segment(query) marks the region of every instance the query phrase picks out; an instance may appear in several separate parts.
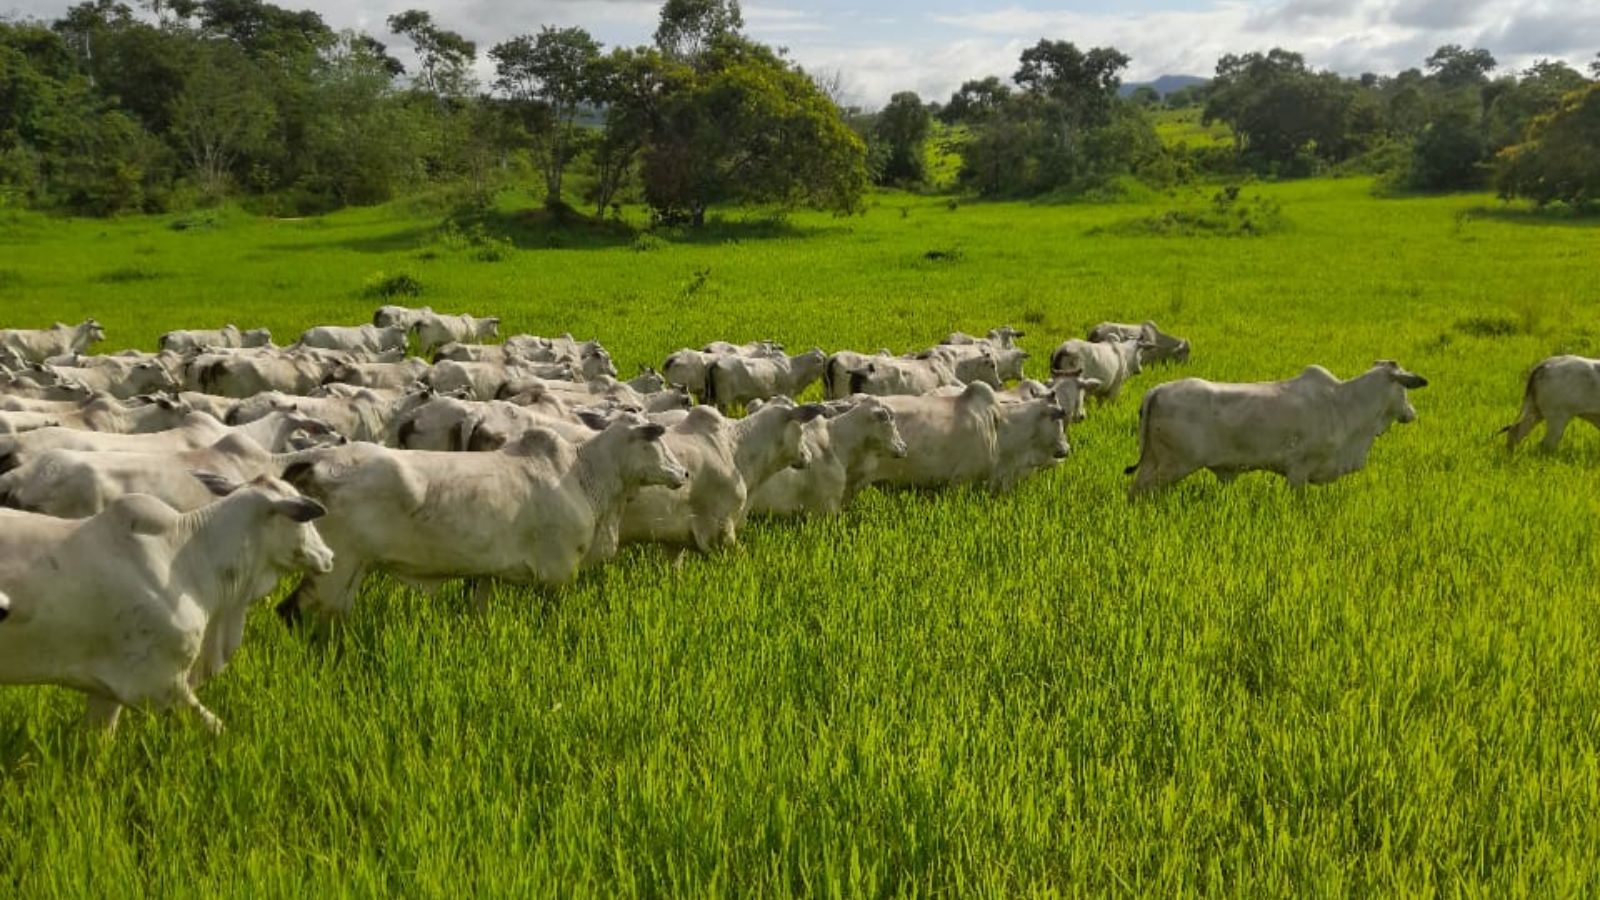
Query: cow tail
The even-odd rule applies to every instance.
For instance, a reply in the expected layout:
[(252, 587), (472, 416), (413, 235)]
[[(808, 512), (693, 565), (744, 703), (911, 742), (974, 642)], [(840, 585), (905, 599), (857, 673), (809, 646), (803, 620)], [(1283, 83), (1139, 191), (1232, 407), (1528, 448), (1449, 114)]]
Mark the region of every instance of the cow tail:
[(717, 374), (719, 369), (718, 361), (714, 361), (707, 368), (705, 380), (705, 389), (703, 401), (707, 405), (718, 406)]
[(1537, 383), (1546, 367), (1546, 363), (1542, 362), (1531, 371), (1526, 383), (1522, 408), (1518, 420), (1500, 429), (1496, 434), (1505, 434), (1523, 422), (1538, 414), (1538, 407), (1536, 395)]
[(1139, 439), (1140, 455), (1138, 461), (1124, 470), (1124, 475), (1131, 475), (1136, 473), (1144, 463), (1149, 444), (1149, 433), (1154, 404), (1158, 393), (1155, 389), (1146, 393), (1141, 403), (1139, 417)]

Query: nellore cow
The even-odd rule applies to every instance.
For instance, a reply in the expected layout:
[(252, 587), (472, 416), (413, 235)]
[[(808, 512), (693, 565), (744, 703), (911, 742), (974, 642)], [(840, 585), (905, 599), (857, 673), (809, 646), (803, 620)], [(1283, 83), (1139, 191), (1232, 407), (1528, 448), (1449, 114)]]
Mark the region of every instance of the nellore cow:
[(1164, 488), (1201, 469), (1209, 469), (1226, 484), (1246, 472), (1260, 470), (1282, 474), (1292, 487), (1328, 483), (1364, 467), (1372, 443), (1394, 423), (1409, 424), (1417, 418), (1406, 391), (1425, 387), (1428, 380), (1407, 371), (1394, 361), (1383, 360), (1359, 377), (1343, 382), (1321, 366), (1309, 366), (1293, 380), (1230, 385), (1191, 378), (1156, 386), (1145, 394), (1140, 408), (1140, 459), (1125, 472), (1137, 475), (1130, 488), (1130, 499)]

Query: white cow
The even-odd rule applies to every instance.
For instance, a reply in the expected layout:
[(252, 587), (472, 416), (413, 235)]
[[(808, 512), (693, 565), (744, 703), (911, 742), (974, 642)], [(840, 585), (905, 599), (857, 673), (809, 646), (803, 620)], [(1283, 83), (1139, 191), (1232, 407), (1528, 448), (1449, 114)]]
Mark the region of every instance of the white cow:
[(395, 305), (386, 305), (377, 309), (374, 314), (372, 324), (379, 328), (401, 327), (408, 329), (423, 315), (433, 314), (431, 307), (411, 308)]
[(359, 389), (350, 396), (328, 397), (302, 397), (275, 392), (265, 392), (238, 403), (225, 419), (225, 423), (232, 426), (249, 424), (276, 413), (297, 413), (328, 425), (335, 432), (348, 440), (383, 443), (391, 431), (391, 422), (407, 410), (425, 401), (426, 394), (403, 395), (396, 399), (365, 389)]
[(1051, 358), (1052, 373), (1056, 375), (1072, 373), (1100, 383), (1092, 393), (1099, 401), (1108, 402), (1116, 400), (1129, 379), (1142, 372), (1142, 355), (1147, 345), (1136, 339), (1115, 343), (1097, 343), (1070, 338), (1057, 347)]
[(1201, 469), (1209, 469), (1226, 484), (1247, 471), (1265, 470), (1284, 476), (1292, 487), (1328, 483), (1364, 467), (1372, 442), (1395, 422), (1408, 424), (1417, 418), (1405, 391), (1425, 387), (1429, 382), (1386, 359), (1356, 379), (1341, 381), (1321, 366), (1310, 366), (1289, 381), (1229, 385), (1190, 378), (1157, 386), (1145, 394), (1140, 409), (1140, 460), (1125, 471), (1138, 474), (1130, 488), (1130, 499), (1166, 487)]
[(500, 453), (452, 453), (394, 450), (363, 444), (314, 453), (285, 469), (285, 478), (327, 505), (330, 513), (321, 530), (337, 556), (333, 572), (308, 577), (279, 611), (291, 620), (307, 610), (319, 613), (346, 613), (368, 571), (382, 568), (409, 582), (431, 587), (457, 577), (495, 577), (519, 583), (552, 584), (569, 580), (582, 567), (600, 563), (614, 556), (622, 507), (629, 494), (646, 485), (682, 486), (689, 476), (660, 441), (664, 428), (629, 415), (577, 447), (547, 430), (534, 428)]
[(882, 348), (875, 354), (866, 354), (853, 351), (840, 351), (830, 355), (825, 366), (823, 378), (824, 396), (829, 400), (841, 400), (850, 397), (853, 392), (851, 388), (851, 372), (864, 369), (871, 363), (883, 359), (893, 359), (894, 355), (888, 348)]
[(767, 341), (757, 341), (739, 345), (717, 341), (707, 344), (700, 351), (686, 348), (676, 351), (667, 357), (661, 373), (667, 383), (681, 388), (696, 397), (703, 397), (706, 389), (706, 377), (710, 365), (724, 356), (759, 358), (776, 358), (784, 356), (782, 345)]
[(230, 322), (221, 329), (205, 330), (176, 330), (165, 333), (160, 337), (159, 344), (162, 351), (171, 352), (186, 356), (190, 356), (209, 348), (259, 348), (272, 346), (272, 338), (270, 330), (263, 328), (242, 331)]
[(497, 337), (500, 321), (499, 317), (477, 318), (470, 315), (444, 315), (429, 312), (418, 314), (410, 328), (416, 343), (416, 354), (428, 359), (439, 348), (451, 343), (470, 343)]
[(395, 422), (393, 446), (404, 449), (456, 452), (497, 450), (516, 440), (522, 433), (537, 427), (548, 428), (570, 442), (579, 443), (593, 436), (594, 429), (569, 413), (567, 405), (555, 397), (547, 397), (535, 403), (520, 405), (504, 401), (481, 402), (449, 397), (435, 397), (417, 406)]
[(311, 523), (324, 511), (279, 480), (261, 479), (243, 487), (209, 478), (212, 491), (227, 497), (202, 512), (181, 514), (152, 497), (126, 496), (92, 519), (74, 521), (0, 509), (0, 591), (10, 598), (9, 615), (0, 630), (0, 683), (58, 685), (88, 694), (85, 724), (113, 729), (123, 706), (161, 710), (175, 705), (190, 708), (210, 731), (220, 731), (221, 723), (196, 697), (194, 690), (223, 669), (242, 641), (245, 615), (251, 602), (273, 591), (281, 577), (302, 569), (323, 573), (332, 569), (332, 555)]
[(758, 357), (720, 357), (708, 367), (705, 400), (725, 411), (757, 399), (770, 399), (779, 395), (796, 397), (821, 377), (828, 358), (821, 349), (814, 349), (794, 356)]
[(1165, 362), (1188, 363), (1190, 355), (1190, 344), (1188, 340), (1162, 333), (1153, 321), (1147, 321), (1139, 325), (1120, 323), (1101, 323), (1090, 330), (1088, 338), (1093, 343), (1116, 343), (1135, 339), (1146, 345), (1142, 352), (1142, 361), (1146, 364)]
[(904, 459), (908, 450), (895, 424), (893, 412), (877, 398), (862, 397), (857, 403), (842, 403), (848, 408), (831, 410), (832, 416), (806, 422), (803, 440), (811, 461), (805, 469), (790, 468), (777, 472), (750, 495), (749, 513), (763, 516), (834, 515), (849, 505), (859, 490), (870, 482), (880, 458)]
[(72, 353), (83, 353), (105, 338), (104, 330), (95, 319), (91, 318), (75, 326), (70, 326), (59, 323), (48, 329), (37, 330), (17, 329), (0, 329), (0, 346), (8, 350), (17, 358), (25, 362), (40, 363), (52, 357)]
[(62, 424), (58, 417), (48, 413), (25, 411), (8, 411), (0, 410), (0, 435), (14, 435), (49, 427), (56, 427)]
[[(862, 367), (849, 372), (847, 396), (858, 393), (879, 396), (912, 396), (932, 393), (941, 387), (962, 386), (966, 384), (957, 374), (951, 360), (940, 357), (914, 359), (900, 358), (873, 358)], [(989, 369), (996, 377), (977, 381), (991, 387), (997, 382), (997, 371), (990, 356)]]
[(941, 345), (913, 354), (908, 354), (907, 358), (918, 359), (938, 358), (948, 361), (957, 377), (964, 383), (982, 381), (998, 388), (1007, 381), (1022, 379), (1025, 361), (1030, 355), (1020, 348), (997, 348), (984, 344)]
[(806, 467), (810, 456), (803, 440), (803, 425), (823, 414), (823, 407), (812, 405), (796, 408), (770, 403), (740, 420), (728, 420), (711, 407), (697, 407), (666, 433), (663, 441), (689, 472), (689, 487), (684, 491), (669, 491), (657, 488), (643, 488), (625, 506), (621, 538), (626, 542), (649, 541), (691, 546), (703, 552), (734, 544), (746, 516), (748, 498), (768, 479), (789, 466)]
[(475, 400), (502, 399), (519, 391), (508, 391), (506, 387), (532, 379), (570, 383), (575, 386), (578, 375), (569, 363), (533, 363), (520, 361), (508, 364), (485, 362), (459, 362), (447, 360), (434, 365), (429, 375), (428, 384), (439, 393), (461, 393)]
[(1579, 418), (1600, 427), (1600, 360), (1569, 355), (1546, 358), (1534, 368), (1527, 379), (1521, 413), (1518, 420), (1502, 429), (1500, 433), (1508, 433), (1507, 450), (1514, 450), (1539, 422), (1544, 421), (1546, 425), (1541, 447), (1546, 451), (1553, 451), (1559, 446), (1570, 419)]
[(279, 459), (245, 434), (233, 433), (206, 447), (172, 453), (158, 453), (52, 450), (32, 458), (28, 464), (0, 476), (0, 505), (62, 518), (84, 518), (97, 514), (118, 498), (132, 493), (154, 496), (182, 513), (208, 506), (215, 497), (195, 472), (206, 472), (236, 481), (250, 481), (265, 475), (276, 475), (281, 466)]
[(79, 368), (59, 366), (49, 367), (59, 380), (84, 386), (96, 392), (102, 392), (123, 400), (137, 396), (178, 390), (179, 382), (166, 367), (156, 360), (144, 360), (125, 367), (98, 366)]
[(430, 374), (432, 367), (421, 359), (410, 358), (399, 362), (352, 362), (335, 366), (324, 378), (324, 384), (340, 383), (372, 389), (405, 391), (420, 382), (426, 382)]
[(927, 488), (966, 483), (982, 484), (995, 493), (1008, 490), (1033, 471), (1064, 459), (1071, 451), (1064, 432), (1065, 412), (1051, 400), (1033, 400), (1001, 405), (992, 386), (979, 382), (968, 386), (957, 396), (889, 396), (881, 399), (892, 411), (908, 450), (906, 458), (879, 461), (873, 481), (893, 486)]
[(1018, 331), (1007, 325), (988, 331), (984, 337), (978, 337), (961, 332), (953, 332), (940, 341), (941, 345), (957, 346), (986, 344), (997, 349), (1012, 349), (1015, 345), (1015, 341), (1026, 336), (1024, 332)]
[(409, 329), (398, 325), (380, 328), (374, 325), (353, 326), (319, 326), (307, 330), (300, 335), (297, 344), (302, 347), (341, 351), (363, 351), (371, 353), (406, 349)]
[(277, 411), (251, 423), (229, 427), (202, 412), (190, 413), (179, 427), (151, 434), (116, 434), (52, 427), (0, 438), (0, 474), (29, 463), (31, 458), (54, 448), (92, 451), (161, 453), (197, 449), (211, 444), (230, 433), (243, 433), (274, 453), (331, 443), (342, 443), (344, 439), (328, 423), (294, 412)]

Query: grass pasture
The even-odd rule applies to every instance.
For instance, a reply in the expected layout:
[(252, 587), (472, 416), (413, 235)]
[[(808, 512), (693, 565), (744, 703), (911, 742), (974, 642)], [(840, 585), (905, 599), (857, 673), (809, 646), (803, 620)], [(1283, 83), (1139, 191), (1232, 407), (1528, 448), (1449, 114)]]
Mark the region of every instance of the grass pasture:
[[(86, 223), (19, 216), (0, 221), (0, 319), (19, 327), (98, 316), (115, 346), (151, 347), (166, 328), (269, 325), (283, 342), (311, 323), (366, 320), (383, 281), (408, 274), (434, 308), (501, 314), (504, 330), (600, 336), (625, 370), (709, 339), (778, 338), (793, 350), (927, 346), (952, 328), (1023, 327), (1038, 376), (1053, 345), (1099, 321), (1153, 319), (1195, 344), (1190, 367), (1152, 372), (1072, 431), (1073, 457), (1009, 495), (871, 493), (839, 519), (751, 525), (736, 550), (706, 558), (631, 547), (618, 562), (544, 595), (506, 589), (484, 617), (383, 581), (370, 583), (348, 624), (322, 639), (286, 632), (263, 604), (234, 665), (202, 694), (230, 730), (213, 740), (181, 716), (130, 716), (112, 743), (83, 737), (77, 696), (51, 689), (0, 689), (0, 894), (85, 895), (501, 895), (1198, 893), (1261, 896), (1356, 894), (1590, 895), (1600, 889), (1600, 434), (1577, 423), (1559, 454), (1505, 456), (1493, 432), (1515, 416), (1527, 369), (1554, 351), (1600, 355), (1600, 228), (1493, 206), (1487, 197), (1374, 200), (1365, 181), (1245, 187), (1282, 204), (1283, 230), (1255, 238), (1160, 237), (1107, 227), (1208, 202), (1209, 192), (1106, 205), (969, 204), (883, 194), (863, 218), (730, 219), (694, 236), (552, 233), (508, 206), (486, 228), (516, 249), (483, 255), (470, 239), (440, 239), (437, 217), (400, 204), (296, 222), (222, 216)], [(1124, 501), (1140, 391), (1166, 378), (1289, 378), (1311, 361), (1350, 377), (1388, 356), (1433, 381), (1412, 396), (1420, 419), (1377, 440), (1366, 471), (1300, 494), (1261, 474), (1224, 488), (1203, 474), (1146, 503)]]

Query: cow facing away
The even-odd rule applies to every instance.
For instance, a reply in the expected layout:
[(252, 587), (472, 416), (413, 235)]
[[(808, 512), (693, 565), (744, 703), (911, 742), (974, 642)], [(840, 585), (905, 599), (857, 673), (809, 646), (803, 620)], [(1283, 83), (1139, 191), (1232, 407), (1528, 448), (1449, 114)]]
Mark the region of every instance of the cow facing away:
[(412, 584), (430, 588), (455, 577), (494, 577), (517, 583), (548, 585), (569, 580), (582, 568), (610, 559), (616, 552), (622, 505), (635, 490), (648, 485), (682, 487), (689, 475), (660, 441), (665, 428), (628, 414), (579, 447), (544, 429), (531, 429), (502, 451), (487, 453), (447, 453), (393, 450), (363, 443), (312, 453), (286, 468), (284, 478), (327, 505), (330, 514), (320, 528), (336, 556), (333, 571), (308, 577), (278, 611), (291, 622), (307, 611), (325, 615), (348, 612), (368, 571), (383, 569)]
[(978, 483), (997, 493), (1008, 490), (1032, 472), (1065, 459), (1071, 452), (1065, 433), (1065, 412), (1050, 399), (1000, 403), (992, 386), (974, 382), (958, 394), (942, 396), (888, 396), (880, 400), (891, 409), (908, 450), (905, 458), (881, 460), (875, 469), (874, 482), (898, 487), (935, 488), (964, 483)]
[(1417, 418), (1406, 391), (1427, 386), (1428, 381), (1385, 359), (1357, 378), (1342, 382), (1321, 366), (1309, 366), (1296, 378), (1286, 381), (1249, 384), (1222, 384), (1191, 378), (1161, 385), (1145, 393), (1140, 410), (1140, 460), (1126, 472), (1137, 475), (1130, 489), (1130, 499), (1168, 486), (1201, 469), (1208, 469), (1226, 484), (1245, 472), (1260, 470), (1282, 474), (1292, 487), (1328, 483), (1364, 467), (1372, 442), (1394, 423), (1409, 424)]
[(1188, 363), (1190, 356), (1190, 341), (1163, 333), (1152, 320), (1138, 325), (1122, 323), (1101, 323), (1089, 331), (1088, 340), (1097, 343), (1114, 343), (1137, 339), (1146, 345), (1142, 351), (1142, 362), (1148, 364), (1172, 362), (1177, 363)]
[(394, 350), (405, 351), (409, 328), (396, 325), (382, 328), (374, 325), (353, 326), (319, 326), (307, 330), (300, 335), (297, 343), (300, 347), (339, 351), (362, 351), (374, 354)]
[(1600, 428), (1600, 360), (1568, 355), (1548, 358), (1537, 365), (1527, 378), (1521, 414), (1517, 421), (1500, 430), (1507, 435), (1507, 449), (1512, 452), (1542, 420), (1546, 424), (1541, 448), (1552, 453), (1559, 446), (1567, 426), (1573, 418), (1580, 418)]
[(814, 348), (796, 356), (751, 357), (722, 356), (709, 365), (706, 377), (705, 401), (724, 411), (747, 405), (752, 400), (765, 400), (780, 396), (798, 397), (803, 391), (822, 376), (828, 358), (822, 350)]
[(479, 318), (469, 315), (445, 315), (428, 312), (418, 313), (410, 328), (416, 343), (416, 351), (419, 356), (429, 359), (439, 348), (451, 343), (475, 343), (491, 338), (497, 337), (500, 321), (498, 317)]
[(271, 346), (272, 338), (270, 330), (263, 328), (241, 331), (236, 325), (228, 324), (221, 329), (207, 330), (178, 330), (167, 332), (160, 337), (159, 344), (161, 351), (190, 356), (209, 348), (258, 348)]
[(297, 494), (281, 480), (262, 478), (243, 486), (208, 476), (211, 491), (225, 498), (200, 513), (179, 514), (153, 497), (125, 496), (91, 519), (74, 521), (0, 509), (0, 591), (10, 597), (9, 616), (0, 629), (0, 684), (53, 684), (88, 694), (85, 721), (89, 726), (114, 729), (123, 706), (159, 710), (178, 705), (192, 710), (209, 730), (219, 731), (222, 723), (198, 699), (194, 690), (222, 671), (241, 643), (249, 603), (271, 592), (282, 577), (302, 569), (322, 573), (332, 569), (332, 555), (311, 523), (323, 514), (323, 507)]

